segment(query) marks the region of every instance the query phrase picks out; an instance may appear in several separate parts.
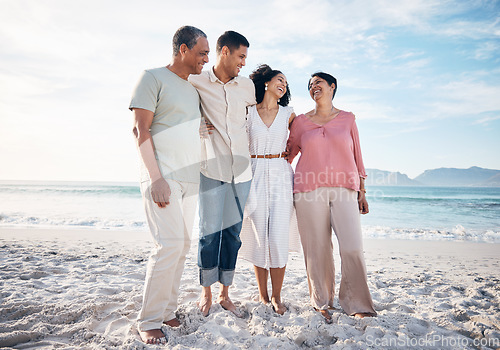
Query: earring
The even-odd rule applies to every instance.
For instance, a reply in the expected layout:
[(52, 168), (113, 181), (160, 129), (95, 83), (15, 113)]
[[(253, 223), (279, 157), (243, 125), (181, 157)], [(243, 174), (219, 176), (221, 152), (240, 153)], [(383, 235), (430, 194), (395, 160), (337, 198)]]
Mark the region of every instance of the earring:
[(265, 90), (267, 90), (268, 84), (265, 84)]

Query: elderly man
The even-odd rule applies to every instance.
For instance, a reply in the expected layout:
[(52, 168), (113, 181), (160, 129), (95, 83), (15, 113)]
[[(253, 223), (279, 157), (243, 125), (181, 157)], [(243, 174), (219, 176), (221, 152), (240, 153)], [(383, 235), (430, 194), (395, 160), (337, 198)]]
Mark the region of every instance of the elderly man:
[(161, 329), (163, 323), (173, 327), (181, 325), (175, 315), (180, 281), (184, 266), (185, 258), (190, 246), (190, 238), (195, 214), (199, 183), (200, 140), (199, 131), (201, 116), (199, 106), (199, 97), (196, 90), (187, 80), (190, 74), (200, 74), (204, 65), (208, 60), (209, 46), (205, 33), (195, 27), (185, 26), (178, 29), (173, 38), (173, 57), (170, 65), (144, 71), (135, 90), (129, 107), (134, 113), (134, 133), (142, 162), (141, 191), (143, 195), (147, 219), (155, 246), (149, 259), (145, 282), (142, 308), (138, 316), (138, 329), (143, 342), (150, 344), (166, 343), (166, 338)]

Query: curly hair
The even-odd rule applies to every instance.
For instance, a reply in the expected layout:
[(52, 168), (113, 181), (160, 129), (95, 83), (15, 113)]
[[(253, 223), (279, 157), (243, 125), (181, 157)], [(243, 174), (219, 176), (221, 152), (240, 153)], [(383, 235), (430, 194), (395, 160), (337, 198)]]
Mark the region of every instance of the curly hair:
[[(249, 77), (253, 82), (255, 86), (256, 99), (257, 103), (261, 103), (264, 97), (265, 91), (265, 84), (279, 74), (284, 74), (278, 70), (273, 70), (269, 65), (265, 64), (261, 64), (251, 73)], [(279, 99), (278, 104), (282, 106), (288, 106), (291, 96), (289, 87), (287, 82), (286, 87), (286, 91), (284, 95)]]

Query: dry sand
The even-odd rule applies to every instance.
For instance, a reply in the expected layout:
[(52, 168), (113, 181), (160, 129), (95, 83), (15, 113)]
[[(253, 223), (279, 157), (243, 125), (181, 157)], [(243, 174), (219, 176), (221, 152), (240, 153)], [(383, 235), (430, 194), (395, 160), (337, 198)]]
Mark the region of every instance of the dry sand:
[[(310, 304), (302, 254), (291, 254), (283, 288), (283, 298), (289, 310), (282, 316), (275, 314), (270, 307), (257, 302), (257, 289), (252, 266), (243, 260), (238, 262), (236, 277), (229, 294), (246, 317), (240, 320), (216, 304), (205, 319), (197, 309), (196, 302), (200, 291), (196, 261), (196, 241), (189, 252), (181, 288), (178, 316), (183, 325), (177, 329), (163, 327), (170, 341), (161, 348), (184, 349), (299, 349), (303, 348), (362, 349), (398, 348), (432, 349), (500, 349), (500, 309), (499, 305), (500, 253), (498, 244), (467, 243), (438, 241), (364, 240), (369, 283), (379, 317), (360, 319), (347, 316), (339, 309), (333, 311), (334, 323), (328, 326)], [(146, 232), (34, 229), (17, 229), (1, 228), (0, 233), (0, 347), (60, 349), (140, 349), (157, 348), (142, 344), (135, 327), (135, 319), (140, 308), (145, 268), (151, 243)]]

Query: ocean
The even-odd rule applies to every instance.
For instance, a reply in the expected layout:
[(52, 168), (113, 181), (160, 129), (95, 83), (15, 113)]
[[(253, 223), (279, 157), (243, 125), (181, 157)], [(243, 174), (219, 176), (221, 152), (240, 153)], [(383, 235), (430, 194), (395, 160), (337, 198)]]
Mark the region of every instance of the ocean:
[[(491, 243), (500, 243), (500, 188), (452, 187), (369, 186), (366, 191), (371, 213), (362, 216), (363, 235), (368, 238), (389, 238), (398, 239), (471, 241)], [(0, 182), (0, 227), (37, 227), (42, 228), (132, 230), (147, 231), (141, 196), (138, 184), (133, 183), (19, 182), (5, 182)]]

